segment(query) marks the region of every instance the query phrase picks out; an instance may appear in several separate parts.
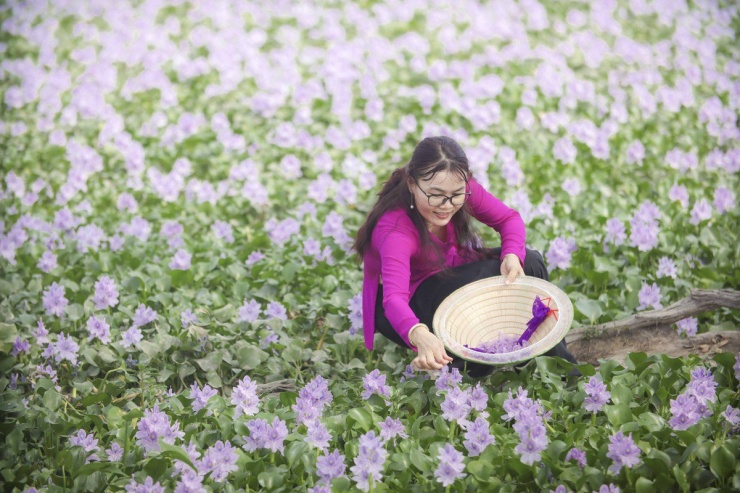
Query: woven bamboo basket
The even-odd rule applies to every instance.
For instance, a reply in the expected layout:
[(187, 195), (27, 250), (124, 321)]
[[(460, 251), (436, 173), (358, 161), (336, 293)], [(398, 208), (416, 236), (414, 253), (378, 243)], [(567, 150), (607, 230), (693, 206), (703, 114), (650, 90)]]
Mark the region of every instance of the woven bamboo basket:
[[(434, 333), (441, 339), (448, 351), (466, 360), (491, 365), (509, 365), (525, 361), (549, 351), (564, 338), (571, 326), (573, 318), (573, 306), (567, 295), (559, 288), (550, 282), (530, 276), (518, 277), (512, 284), (506, 285), (504, 276), (497, 276), (473, 282), (451, 293), (438, 307), (433, 318)], [(504, 353), (488, 353), (472, 350), (482, 344), (505, 336), (518, 338), (526, 329), (526, 324), (532, 317), (532, 306), (537, 295), (542, 299), (550, 298), (549, 307), (557, 311), (555, 316), (548, 316), (540, 325), (523, 348)]]

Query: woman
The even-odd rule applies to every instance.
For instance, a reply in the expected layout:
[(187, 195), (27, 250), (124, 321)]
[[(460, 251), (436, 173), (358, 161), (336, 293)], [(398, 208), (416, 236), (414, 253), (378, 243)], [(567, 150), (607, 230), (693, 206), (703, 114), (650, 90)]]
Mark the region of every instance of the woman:
[[(360, 259), (364, 261), (363, 302), (363, 319), (365, 343), (369, 350), (373, 349), (374, 332), (378, 331), (393, 342), (419, 353), (411, 363), (421, 370), (437, 370), (450, 363), (461, 370), (465, 367), (470, 377), (481, 377), (491, 373), (492, 367), (459, 359), (453, 360), (446, 352), (442, 342), (435, 334), (431, 324), (436, 307), (451, 293), (460, 287), (473, 281), (497, 275), (505, 275), (507, 284), (514, 281), (517, 276), (531, 275), (548, 280), (547, 269), (539, 252), (525, 248), (526, 231), (521, 216), (487, 191), (472, 177), (464, 151), (452, 138), (440, 136), (426, 138), (418, 144), (408, 164), (395, 170), (380, 192), (378, 200), (357, 235), (354, 247)], [(501, 248), (481, 249), (480, 241), (471, 225), (471, 216), (501, 234)], [(562, 342), (546, 354), (560, 356), (576, 363)]]

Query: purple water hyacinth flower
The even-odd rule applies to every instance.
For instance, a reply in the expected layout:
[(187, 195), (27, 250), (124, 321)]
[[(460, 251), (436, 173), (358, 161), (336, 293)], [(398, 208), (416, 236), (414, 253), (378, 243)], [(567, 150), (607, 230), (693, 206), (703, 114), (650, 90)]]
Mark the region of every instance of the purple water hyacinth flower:
[(159, 451), (160, 447), (158, 441), (161, 437), (165, 443), (174, 444), (176, 440), (184, 437), (184, 432), (179, 430), (179, 422), (171, 424), (168, 416), (164, 412), (160, 411), (157, 404), (151, 409), (144, 410), (144, 416), (137, 424), (137, 430), (136, 434), (137, 444), (145, 449), (146, 452)]
[(568, 493), (569, 490), (563, 485), (558, 485), (555, 490), (550, 490), (549, 493)]
[(738, 352), (736, 356), (736, 361), (734, 365), (733, 364), (733, 369), (735, 373), (735, 378), (740, 381), (740, 352)]
[(37, 264), (37, 267), (42, 271), (46, 273), (50, 272), (54, 269), (58, 267), (57, 256), (52, 251), (46, 250), (42, 255)]
[(677, 269), (674, 261), (668, 257), (664, 256), (659, 259), (659, 265), (656, 274), (657, 278), (666, 277), (670, 277), (676, 280), (677, 274)]
[(323, 425), (320, 421), (316, 420), (307, 424), (307, 435), (304, 440), (311, 445), (323, 451), (328, 450), (329, 442), (332, 438), (325, 425)]
[(113, 462), (122, 461), (124, 451), (123, 447), (116, 442), (112, 442), (109, 448), (105, 450), (108, 457), (108, 461)]
[(452, 485), (456, 480), (465, 478), (467, 474), (463, 472), (465, 468), (463, 461), (463, 455), (455, 449), (453, 445), (448, 443), (443, 447), (439, 449), (438, 458), (440, 462), (434, 473), (435, 478), (445, 487)]
[(208, 490), (205, 489), (202, 484), (203, 478), (197, 471), (187, 468), (180, 475), (179, 480), (175, 486), (174, 493), (207, 493)]
[(363, 491), (368, 491), (370, 488), (370, 482), (380, 482), (383, 476), (383, 466), (387, 456), (387, 452), (383, 446), (384, 442), (380, 436), (376, 436), (374, 431), (371, 430), (359, 438), (359, 453), (355, 459), (354, 464), (350, 469), (353, 473), (352, 478), (357, 484), (358, 488)]
[(515, 447), (514, 451), (520, 454), (520, 461), (524, 464), (531, 465), (540, 460), (541, 460), (541, 453), (547, 446), (549, 440), (546, 435), (546, 431), (541, 419), (535, 415), (530, 416), (525, 416), (525, 419), (517, 422), (514, 427), (518, 434), (521, 442)]
[(118, 235), (113, 235), (113, 236), (109, 238), (109, 249), (114, 252), (121, 250), (125, 241), (124, 238)]
[(217, 238), (222, 239), (225, 243), (229, 244), (234, 242), (233, 227), (228, 223), (223, 221), (217, 220), (211, 227), (214, 234)]
[(114, 280), (107, 276), (101, 276), (95, 284), (95, 293), (93, 299), (96, 309), (103, 309), (116, 306), (119, 303), (118, 298), (119, 294)]
[(297, 413), (296, 420), (297, 425), (307, 424), (319, 418), (323, 411), (324, 407), (332, 401), (333, 397), (331, 393), (328, 389), (328, 381), (319, 375), (307, 384), (304, 388), (300, 390), (296, 403), (291, 408)]
[(469, 402), (470, 391), (467, 389), (463, 391), (458, 387), (454, 387), (448, 390), (445, 396), (445, 400), (441, 404), (442, 413), (443, 418), (449, 421), (465, 421), (471, 410)]
[(183, 327), (187, 327), (197, 323), (197, 316), (189, 309), (185, 309), (181, 314), (180, 320)]
[(119, 211), (128, 210), (126, 211), (133, 213), (137, 211), (138, 205), (135, 199), (132, 194), (126, 193), (121, 193), (118, 198), (117, 203), (117, 207)]
[(634, 140), (636, 141), (631, 142), (626, 152), (626, 162), (630, 164), (636, 163), (641, 165), (643, 161), (645, 154), (645, 149), (643, 144), (638, 140)]
[(626, 235), (624, 223), (617, 218), (612, 218), (606, 221), (606, 236), (604, 242), (607, 243), (611, 243), (617, 246), (623, 244), (626, 239)]
[(238, 321), (242, 322), (251, 323), (258, 319), (262, 312), (260, 304), (254, 300), (250, 300), (248, 304), (245, 298), (242, 306), (239, 310), (238, 317)]
[(682, 185), (674, 184), (670, 190), (668, 196), (670, 200), (680, 202), (684, 209), (688, 207), (689, 203), (689, 196), (686, 187)]
[(637, 308), (637, 310), (643, 310), (649, 307), (656, 309), (662, 309), (660, 289), (656, 283), (650, 284), (644, 283), (638, 295), (638, 299), (640, 304)]
[(307, 489), (307, 493), (331, 493), (331, 488), (329, 485), (322, 482), (318, 482), (314, 487), (310, 488)]
[(132, 475), (130, 483), (125, 486), (125, 491), (128, 493), (165, 493), (165, 488), (158, 482), (154, 483), (153, 479), (149, 476), (146, 477), (144, 483), (140, 484), (136, 482)]
[(569, 178), (564, 181), (561, 188), (572, 197), (575, 197), (580, 194), (582, 190), (580, 182), (575, 178)]
[(11, 355), (15, 357), (22, 352), (29, 352), (30, 348), (30, 343), (26, 340), (22, 340), (18, 335), (15, 341), (12, 346)]
[(447, 364), (440, 370), (434, 385), (436, 386), (438, 395), (442, 391), (451, 389), (457, 387), (462, 381), (462, 376), (457, 368), (451, 368), (451, 370)]
[(265, 441), (269, 426), (268, 422), (264, 419), (258, 418), (249, 421), (246, 426), (250, 432), (250, 436), (244, 436), (245, 444), (243, 448), (249, 452), (253, 452), (258, 449), (264, 448)]
[(592, 376), (589, 380), (589, 382), (584, 385), (584, 389), (588, 396), (584, 400), (584, 405), (585, 409), (595, 414), (601, 410), (605, 404), (609, 402), (611, 395), (604, 383), (595, 377)]
[(65, 360), (69, 361), (73, 365), (77, 365), (77, 353), (79, 349), (79, 345), (72, 339), (72, 336), (66, 337), (64, 332), (59, 334), (57, 342), (54, 346), (54, 358), (57, 363), (59, 363)]
[(214, 396), (218, 394), (217, 390), (212, 388), (207, 383), (202, 389), (196, 384), (198, 383), (193, 383), (190, 389), (191, 393), (190, 398), (194, 400), (192, 404), (193, 408), (193, 411), (197, 413), (198, 411), (206, 406), (209, 399)]
[(155, 320), (157, 316), (157, 312), (141, 303), (137, 308), (134, 315), (133, 324), (134, 327), (142, 327), (147, 324)]
[(404, 438), (409, 438), (405, 431), (405, 429), (400, 419), (394, 419), (389, 416), (384, 422), (377, 423), (381, 431), (380, 436), (383, 440), (387, 441), (397, 436)]
[(691, 218), (689, 222), (692, 224), (697, 225), (702, 221), (710, 219), (712, 215), (712, 208), (708, 201), (702, 198), (694, 204), (691, 213)]
[(178, 249), (173, 256), (169, 264), (169, 268), (172, 270), (181, 270), (185, 271), (191, 268), (192, 255), (187, 251), (183, 249)]
[(258, 413), (259, 399), (257, 395), (257, 385), (247, 376), (245, 376), (232, 391), (231, 397), (231, 401), (235, 406), (234, 418), (237, 418), (242, 415), (250, 416)]
[(723, 214), (728, 211), (731, 210), (735, 207), (735, 198), (734, 193), (730, 190), (724, 187), (716, 187), (714, 194), (714, 199), (713, 204), (719, 214)]
[(212, 480), (218, 482), (224, 481), (228, 477), (229, 473), (238, 470), (236, 463), (238, 457), (231, 443), (219, 440), (214, 445), (204, 452), (203, 457), (196, 465), (199, 475), (203, 476), (210, 472)]
[(727, 407), (721, 415), (726, 421), (731, 428), (736, 428), (740, 426), (740, 409), (734, 408), (728, 404)]
[(707, 402), (715, 402), (716, 398), (716, 387), (718, 385), (709, 369), (702, 367), (698, 367), (691, 371), (691, 380), (687, 387), (687, 391), (697, 397), (700, 401)]
[(574, 238), (568, 239), (562, 236), (558, 236), (552, 241), (545, 255), (547, 262), (549, 271), (559, 268), (564, 270), (570, 267), (570, 263), (572, 254), (577, 248)]
[(468, 452), (468, 457), (474, 457), (480, 455), (488, 445), (495, 443), (495, 437), (490, 434), (489, 425), (488, 421), (479, 415), (474, 422), (468, 424), (466, 428), (464, 446)]
[(620, 491), (619, 487), (615, 486), (614, 484), (610, 483), (609, 485), (605, 485), (605, 484), (600, 487), (598, 491), (599, 492), (595, 491), (592, 493), (620, 493)]
[(68, 305), (68, 301), (65, 296), (65, 287), (54, 282), (43, 292), (42, 299), (43, 305), (47, 314), (54, 315), (59, 317), (63, 315), (66, 307)]
[(574, 162), (577, 156), (577, 150), (571, 139), (569, 137), (565, 136), (556, 141), (553, 148), (553, 157), (565, 164), (570, 164)]
[(336, 449), (330, 453), (326, 453), (326, 452), (317, 459), (317, 473), (321, 481), (329, 483), (335, 478), (343, 476), (346, 469), (345, 456)]
[(390, 387), (386, 383), (386, 375), (380, 373), (379, 369), (375, 369), (364, 377), (363, 378), (363, 391), (361, 395), (365, 400), (369, 399), (371, 395), (376, 393), (383, 397), (390, 397)]
[(37, 324), (37, 328), (34, 330), (33, 335), (36, 339), (36, 344), (41, 345), (49, 342), (48, 336), (50, 332), (46, 329), (42, 319), (39, 317)]
[(97, 337), (103, 344), (110, 344), (110, 327), (104, 318), (100, 318), (96, 316), (93, 316), (88, 319), (86, 326), (89, 333), (88, 342)]
[(670, 409), (673, 417), (668, 421), (671, 428), (675, 430), (685, 430), (697, 423), (701, 419), (703, 412), (701, 408), (699, 400), (695, 396), (688, 393), (684, 393), (677, 396), (676, 400), (670, 400)]
[(606, 456), (615, 462), (609, 467), (609, 471), (614, 474), (618, 474), (623, 467), (631, 468), (640, 463), (639, 458), (641, 451), (635, 444), (632, 438), (632, 433), (626, 436), (620, 431), (610, 438), (610, 442)]
[(73, 446), (80, 446), (88, 453), (92, 452), (92, 454), (87, 456), (86, 463), (90, 463), (92, 461), (99, 461), (100, 459), (95, 452), (99, 452), (98, 439), (95, 438), (92, 431), (89, 435), (85, 430), (81, 429), (76, 433), (78, 434), (70, 436), (70, 444)]
[(586, 456), (585, 452), (578, 448), (574, 447), (569, 450), (570, 451), (566, 454), (565, 461), (567, 462), (571, 460), (576, 460), (577, 463), (580, 469), (584, 469), (587, 464), (586, 460)]
[(288, 430), (285, 421), (281, 420), (276, 416), (273, 420), (272, 424), (268, 425), (264, 435), (264, 443), (263, 448), (269, 449), (273, 452), (279, 451), (282, 455), (284, 451), (284, 441), (288, 434)]
[(636, 247), (641, 251), (648, 251), (654, 248), (657, 244), (658, 240), (660, 212), (656, 205), (649, 201), (645, 201), (635, 213), (631, 221), (631, 232), (630, 237), (631, 245)]
[(122, 334), (121, 347), (127, 348), (132, 346), (136, 346), (143, 338), (142, 332), (138, 327), (132, 326)]
[(482, 413), (486, 410), (488, 401), (488, 394), (485, 389), (481, 385), (479, 381), (474, 387), (470, 389), (469, 394), (468, 404), (472, 409)]
[(683, 333), (690, 337), (695, 336), (698, 331), (698, 319), (693, 317), (689, 317), (676, 322), (677, 332), (679, 335)]
[(287, 311), (285, 307), (280, 303), (276, 301), (268, 303), (265, 312), (269, 319), (276, 319), (284, 321), (288, 320), (287, 319)]

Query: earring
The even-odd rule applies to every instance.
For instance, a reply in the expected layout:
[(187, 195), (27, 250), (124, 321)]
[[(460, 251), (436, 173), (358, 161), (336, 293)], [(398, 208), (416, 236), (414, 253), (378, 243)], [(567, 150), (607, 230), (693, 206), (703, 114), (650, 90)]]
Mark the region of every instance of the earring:
[(414, 209), (414, 205), (412, 204), (410, 204), (410, 209), (414, 210), (412, 209)]
[(411, 203), (409, 207), (413, 210), (414, 208), (413, 199), (414, 201), (413, 196), (413, 194), (409, 188), (409, 193), (411, 194), (412, 198), (412, 199)]

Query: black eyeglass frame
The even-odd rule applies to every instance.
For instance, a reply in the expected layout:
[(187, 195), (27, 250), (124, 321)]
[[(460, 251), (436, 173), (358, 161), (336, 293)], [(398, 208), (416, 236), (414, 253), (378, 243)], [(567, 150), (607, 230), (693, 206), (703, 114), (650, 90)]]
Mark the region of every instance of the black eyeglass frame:
[[(414, 177), (414, 182), (422, 193), (427, 197), (429, 206), (432, 207), (441, 207), (448, 201), (454, 206), (461, 206), (465, 204), (469, 198), (472, 193), (468, 191), (450, 196), (442, 194), (429, 194), (421, 188), (417, 180)], [(440, 204), (436, 205), (431, 204), (431, 197), (444, 197), (444, 200)], [(453, 198), (460, 196), (461, 194), (465, 197), (462, 203), (456, 205), (453, 201)], [(469, 185), (466, 179), (466, 190), (468, 189)]]

